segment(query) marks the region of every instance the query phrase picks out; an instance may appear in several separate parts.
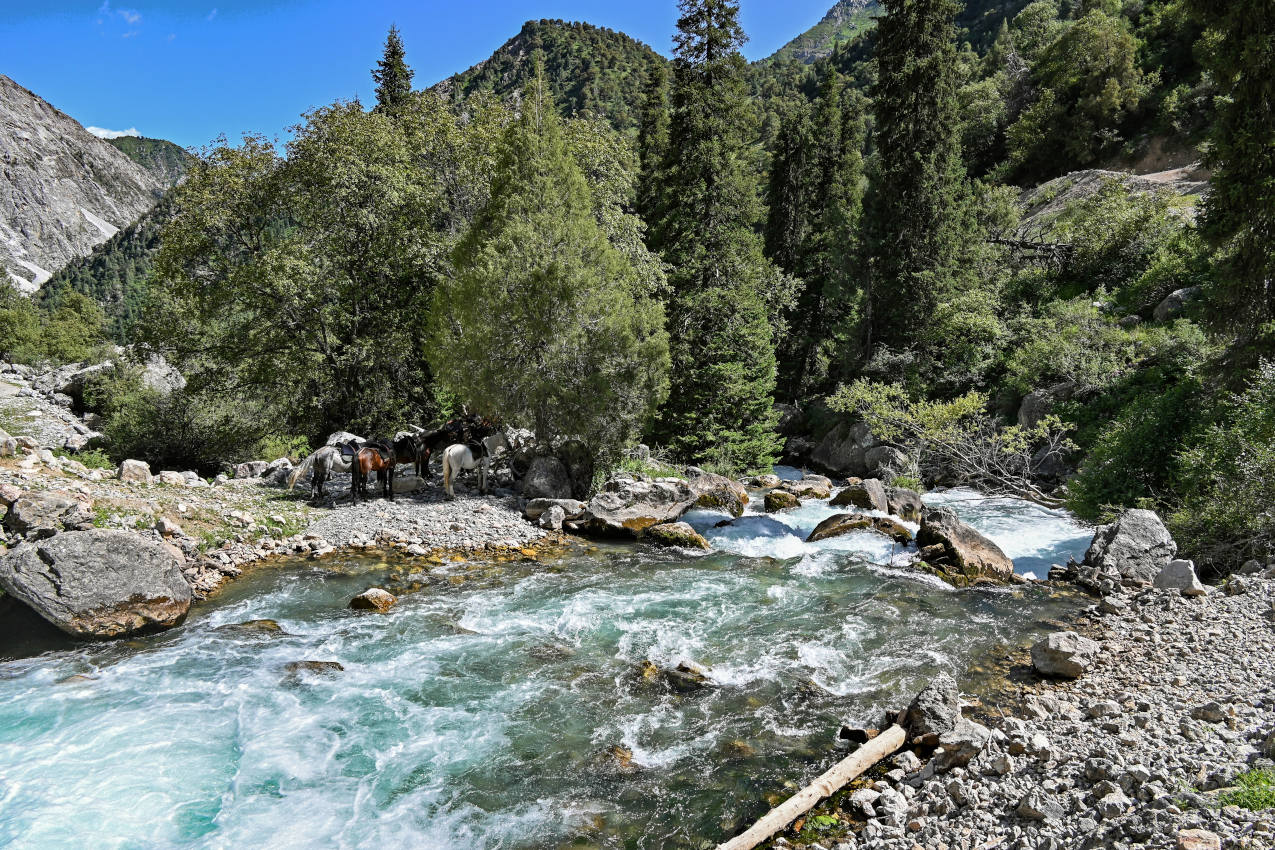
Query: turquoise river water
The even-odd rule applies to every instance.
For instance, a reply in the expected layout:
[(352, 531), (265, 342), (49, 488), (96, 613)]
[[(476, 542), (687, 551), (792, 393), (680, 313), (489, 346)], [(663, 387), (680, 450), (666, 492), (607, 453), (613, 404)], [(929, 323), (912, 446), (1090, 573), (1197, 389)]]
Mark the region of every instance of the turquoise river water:
[[(752, 513), (719, 530), (723, 515), (699, 512), (688, 517), (715, 545), (708, 555), (611, 544), (538, 564), (415, 566), (363, 557), (260, 568), (193, 612), (183, 627), (145, 639), (90, 646), (0, 637), (0, 847), (51, 848), (698, 848), (721, 841), (767, 810), (766, 796), (810, 779), (838, 757), (835, 734), (842, 721), (868, 721), (908, 698), (939, 670), (961, 674), (969, 662), (1001, 645), (1020, 646), (1074, 604), (1034, 587), (960, 592), (893, 566), (901, 554), (881, 537), (867, 533), (811, 545), (803, 537), (835, 509), (815, 501), (778, 517)], [(1065, 516), (1028, 504), (953, 490), (925, 500), (949, 503), (1014, 557), (1020, 571), (1042, 575), (1049, 563), (1082, 553), (1091, 533)], [(710, 667), (711, 686), (682, 694), (641, 677), (638, 666), (648, 660), (662, 666), (688, 660)], [(347, 600), (372, 584), (398, 589), (420, 583), (386, 616), (349, 611)], [(340, 672), (289, 672), (284, 665), (300, 660), (337, 661)], [(280, 633), (224, 627), (256, 619), (275, 620)]]

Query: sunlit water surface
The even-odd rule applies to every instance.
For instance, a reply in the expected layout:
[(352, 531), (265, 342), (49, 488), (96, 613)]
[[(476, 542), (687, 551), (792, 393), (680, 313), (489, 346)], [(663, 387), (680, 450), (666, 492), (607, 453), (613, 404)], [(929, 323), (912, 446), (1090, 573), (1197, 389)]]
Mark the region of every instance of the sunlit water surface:
[[(766, 810), (765, 795), (811, 777), (839, 756), (833, 745), (840, 721), (870, 721), (942, 670), (960, 673), (969, 661), (1002, 644), (1021, 645), (1073, 604), (1036, 588), (958, 592), (901, 568), (907, 555), (883, 537), (865, 533), (813, 545), (802, 542), (812, 528), (838, 509), (814, 502), (776, 517), (750, 513), (720, 529), (724, 515), (699, 511), (687, 518), (715, 544), (709, 555), (614, 545), (540, 564), (416, 566), (353, 558), (322, 565), (303, 561), (259, 570), (193, 612), (185, 626), (162, 635), (104, 646), (60, 646), (31, 656), (37, 644), (0, 643), (0, 845), (21, 848), (417, 848), (696, 847), (723, 839)], [(1060, 513), (960, 490), (926, 495), (927, 502), (950, 504), (1032, 573), (1083, 551), (1090, 533)], [(680, 694), (642, 678), (636, 669), (645, 659), (666, 666), (688, 659), (709, 666), (713, 687)], [(415, 581), (424, 585), (385, 616), (349, 611), (349, 597), (374, 584), (401, 590)], [(288, 673), (283, 666), (298, 660), (338, 661), (344, 671)], [(284, 635), (217, 628), (263, 617), (277, 621)], [(616, 746), (632, 751), (632, 765), (623, 769), (607, 751)]]

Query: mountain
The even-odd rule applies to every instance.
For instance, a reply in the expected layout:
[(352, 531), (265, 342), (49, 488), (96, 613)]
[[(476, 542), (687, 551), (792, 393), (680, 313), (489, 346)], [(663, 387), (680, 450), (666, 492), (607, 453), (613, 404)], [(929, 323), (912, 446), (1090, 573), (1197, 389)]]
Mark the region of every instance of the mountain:
[(168, 187), (176, 185), (188, 170), (192, 156), (175, 143), (166, 140), (132, 136), (124, 136), (106, 140), (110, 144), (147, 170)]
[(556, 101), (566, 115), (589, 112), (608, 119), (619, 131), (636, 129), (643, 88), (650, 66), (668, 62), (648, 46), (622, 33), (584, 23), (558, 20), (541, 20), (526, 22), (520, 32), (484, 61), (435, 85), (432, 90), (459, 100), (480, 91), (488, 91), (504, 98), (519, 93), (530, 75), (532, 54), (538, 49), (544, 52), (546, 77)]
[(11, 282), (25, 293), (33, 292), (75, 257), (83, 257), (152, 208), (163, 193), (166, 184), (115, 147), (87, 132), (80, 124), (7, 76), (0, 75), (0, 165), (4, 179), (0, 183), (0, 260)]
[(794, 59), (808, 65), (832, 53), (833, 47), (838, 43), (850, 41), (875, 25), (876, 18), (884, 12), (877, 0), (838, 0), (818, 24), (790, 41), (765, 61), (781, 61)]

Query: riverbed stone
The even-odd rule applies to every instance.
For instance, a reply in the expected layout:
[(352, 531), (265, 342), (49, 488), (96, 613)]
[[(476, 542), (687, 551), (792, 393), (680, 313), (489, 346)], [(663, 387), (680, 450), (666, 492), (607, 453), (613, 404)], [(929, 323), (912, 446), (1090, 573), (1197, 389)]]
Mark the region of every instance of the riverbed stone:
[(783, 490), (773, 490), (766, 493), (764, 499), (764, 508), (767, 513), (773, 513), (797, 508), (801, 506), (800, 500), (790, 492)]
[(1118, 573), (1126, 584), (1147, 584), (1152, 582), (1160, 571), (1176, 555), (1177, 547), (1166, 527), (1154, 511), (1142, 509), (1129, 509), (1120, 514), (1114, 522), (1097, 529), (1083, 562), (1102, 571), (1108, 569)]
[(163, 544), (131, 533), (102, 529), (66, 532), (47, 539), (21, 545), (0, 559), (0, 587), (66, 633), (79, 638), (108, 639), (175, 626), (185, 619), (191, 603), (191, 589), (182, 575), (180, 563)]
[(1178, 559), (1169, 562), (1157, 574), (1153, 582), (1153, 586), (1158, 589), (1177, 589), (1185, 596), (1201, 596), (1207, 592), (1205, 588), (1200, 582), (1196, 574), (1193, 561)]
[(936, 568), (942, 577), (955, 584), (975, 584), (987, 581), (1004, 582), (1014, 580), (1014, 564), (995, 543), (959, 518), (952, 509), (946, 507), (926, 508), (916, 540), (919, 547), (942, 547), (941, 554), (925, 558), (931, 567)]
[(832, 499), (829, 506), (838, 507), (853, 506), (883, 512), (889, 512), (888, 498), (884, 484), (879, 479), (869, 479), (849, 484)]
[(917, 491), (900, 487), (886, 487), (887, 508), (889, 513), (909, 522), (920, 522), (924, 508), (921, 496)]
[(540, 513), (537, 523), (541, 528), (551, 531), (561, 531), (566, 520), (566, 514), (563, 508), (559, 505), (551, 505), (547, 510)]
[(823, 476), (808, 475), (797, 481), (786, 481), (781, 485), (781, 489), (801, 499), (812, 499), (819, 500), (831, 498), (831, 481)]
[(90, 511), (92, 503), (86, 504), (68, 495), (51, 492), (27, 492), (20, 495), (9, 508), (4, 520), (4, 527), (10, 532), (30, 538), (48, 537), (62, 531), (83, 530), (93, 527), (93, 516)]
[(685, 480), (674, 478), (651, 479), (645, 476), (617, 476), (604, 484), (603, 489), (590, 500), (584, 517), (578, 526), (581, 531), (602, 536), (623, 537), (634, 539), (651, 526), (666, 522), (675, 522), (694, 505), (698, 497)]
[(935, 747), (941, 735), (953, 729), (961, 716), (959, 692), (955, 680), (946, 673), (939, 673), (931, 679), (930, 683), (917, 694), (908, 707), (904, 716), (903, 724), (911, 741)]
[(149, 484), (152, 478), (149, 466), (146, 462), (134, 459), (126, 459), (119, 466), (117, 476), (121, 481), (140, 484)]
[(572, 480), (566, 465), (556, 456), (542, 455), (533, 458), (520, 484), (520, 489), (524, 497), (534, 500), (543, 499), (572, 499)]
[(700, 471), (687, 479), (687, 484), (696, 497), (695, 507), (725, 511), (735, 518), (742, 515), (750, 498), (746, 489), (742, 484), (724, 476), (713, 473)]
[(668, 546), (673, 546), (706, 550), (710, 550), (711, 546), (706, 539), (685, 522), (675, 522), (657, 524), (646, 529), (642, 539)]
[(354, 597), (349, 604), (350, 609), (361, 610), (367, 610), (384, 613), (390, 610), (398, 601), (394, 595), (379, 587), (372, 587)]
[(1062, 631), (1052, 633), (1034, 644), (1031, 649), (1032, 664), (1037, 671), (1047, 676), (1066, 678), (1076, 678), (1082, 675), (1093, 666), (1101, 647), (1097, 642), (1079, 635), (1073, 631)]
[(905, 544), (910, 543), (912, 539), (911, 531), (890, 517), (865, 516), (861, 514), (844, 513), (834, 515), (820, 522), (807, 538), (807, 542), (814, 542), (844, 535), (855, 531), (868, 530), (886, 535), (898, 543)]
[(585, 512), (587, 507), (584, 502), (574, 499), (537, 498), (529, 500), (524, 507), (524, 515), (527, 519), (535, 521), (546, 511), (554, 507), (562, 508), (565, 520), (573, 520), (580, 518)]

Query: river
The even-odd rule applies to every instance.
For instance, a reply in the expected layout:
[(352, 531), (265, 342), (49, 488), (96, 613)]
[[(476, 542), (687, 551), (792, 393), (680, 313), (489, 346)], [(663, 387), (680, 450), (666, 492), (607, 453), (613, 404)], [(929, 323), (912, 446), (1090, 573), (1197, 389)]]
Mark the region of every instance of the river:
[[(44, 645), (0, 640), (0, 845), (18, 848), (699, 848), (743, 828), (781, 796), (840, 757), (834, 742), (841, 721), (870, 722), (883, 707), (900, 705), (939, 670), (957, 674), (997, 646), (1021, 646), (1077, 604), (1039, 587), (958, 591), (900, 568), (889, 540), (867, 533), (811, 545), (801, 541), (819, 520), (836, 512), (820, 501), (773, 517), (750, 512), (727, 528), (714, 528), (724, 515), (698, 512), (687, 518), (714, 543), (705, 555), (619, 544), (585, 548), (544, 562), (420, 567), (365, 557), (289, 562), (258, 569), (194, 611), (184, 626), (160, 635), (108, 645)], [(1042, 575), (1049, 564), (1083, 552), (1092, 532), (1062, 514), (1017, 501), (984, 499), (969, 490), (926, 495), (926, 502), (946, 503), (1003, 547), (1022, 571)], [(663, 666), (690, 660), (709, 667), (710, 687), (679, 693), (640, 675), (644, 660)], [(399, 590), (418, 585), (386, 616), (347, 610), (350, 597), (374, 584)], [(336, 661), (344, 670), (288, 672), (284, 665), (301, 660)], [(278, 622), (279, 632), (224, 627), (261, 618)]]

